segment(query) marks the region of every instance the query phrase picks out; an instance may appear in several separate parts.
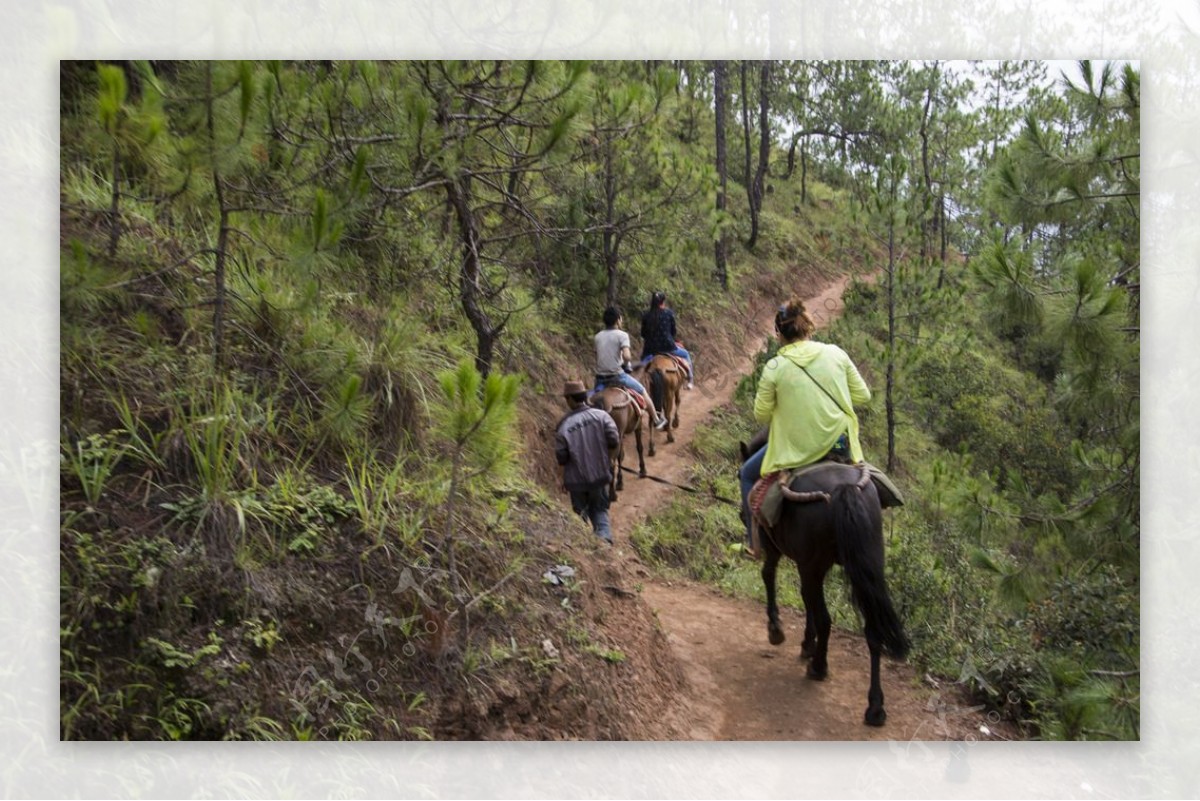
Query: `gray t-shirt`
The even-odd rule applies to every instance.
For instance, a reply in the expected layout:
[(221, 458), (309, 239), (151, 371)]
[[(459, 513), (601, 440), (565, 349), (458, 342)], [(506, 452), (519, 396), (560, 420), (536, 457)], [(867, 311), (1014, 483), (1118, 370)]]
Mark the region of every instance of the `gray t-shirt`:
[(596, 374), (605, 376), (619, 374), (622, 370), (622, 348), (630, 348), (630, 338), (627, 332), (619, 329), (606, 329), (598, 332), (594, 338), (596, 354)]

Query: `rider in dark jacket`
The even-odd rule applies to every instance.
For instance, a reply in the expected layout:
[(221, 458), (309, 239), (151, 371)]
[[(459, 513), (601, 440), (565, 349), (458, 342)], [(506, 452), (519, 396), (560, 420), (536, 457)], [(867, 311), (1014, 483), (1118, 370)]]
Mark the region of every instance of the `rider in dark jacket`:
[(656, 355), (662, 353), (679, 356), (686, 361), (688, 369), (688, 389), (693, 389), (693, 375), (694, 371), (691, 355), (677, 342), (676, 319), (674, 313), (666, 304), (666, 294), (660, 290), (652, 294), (649, 310), (643, 314), (641, 322), (641, 334), (643, 341), (642, 357), (639, 365), (643, 367)]

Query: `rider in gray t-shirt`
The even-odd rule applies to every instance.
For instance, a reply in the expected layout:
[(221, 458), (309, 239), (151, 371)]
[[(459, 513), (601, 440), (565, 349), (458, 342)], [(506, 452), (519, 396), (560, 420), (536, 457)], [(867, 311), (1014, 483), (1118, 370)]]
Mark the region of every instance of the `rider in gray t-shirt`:
[[(604, 313), (605, 329), (598, 332), (594, 338), (596, 354), (596, 385), (590, 395), (600, 391), (606, 384), (619, 384), (639, 394), (645, 398), (648, 410), (653, 410), (654, 406), (648, 392), (643, 385), (630, 375), (631, 365), (631, 351), (629, 334), (621, 329), (622, 315), (615, 307), (607, 307)], [(661, 430), (666, 424), (666, 418), (655, 412), (655, 426)]]

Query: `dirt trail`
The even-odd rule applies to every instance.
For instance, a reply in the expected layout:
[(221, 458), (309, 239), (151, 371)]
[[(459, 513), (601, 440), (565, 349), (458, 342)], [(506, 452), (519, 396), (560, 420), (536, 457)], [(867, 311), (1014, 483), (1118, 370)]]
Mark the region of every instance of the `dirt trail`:
[[(804, 621), (801, 614), (784, 608), (780, 613), (788, 640), (778, 648), (767, 643), (764, 608), (758, 603), (732, 598), (700, 584), (655, 578), (639, 561), (628, 543), (631, 529), (677, 490), (626, 473), (624, 491), (611, 510), (616, 547), (626, 567), (644, 585), (643, 598), (655, 611), (692, 688), (682, 714), (692, 721), (692, 740), (890, 740), (993, 739), (980, 731), (981, 724), (999, 735), (979, 710), (967, 707), (954, 685), (936, 688), (916, 677), (911, 666), (885, 659), (881, 672), (889, 720), (881, 729), (862, 724), (869, 678), (868, 652), (862, 634), (835, 630), (831, 635), (828, 679), (822, 682), (807, 680), (798, 656)], [(649, 474), (677, 483), (685, 483), (692, 456), (686, 451), (698, 424), (705, 422), (712, 410), (728, 402), (738, 379), (751, 369), (755, 352), (773, 331), (773, 309), (753, 314), (742, 362), (725, 368), (698, 363), (696, 390), (684, 392), (675, 443), (669, 445), (658, 435), (658, 455), (646, 461)], [(841, 311), (840, 297), (849, 279), (838, 279), (806, 303), (819, 328), (829, 324)], [(782, 562), (779, 581), (797, 581), (791, 561)]]

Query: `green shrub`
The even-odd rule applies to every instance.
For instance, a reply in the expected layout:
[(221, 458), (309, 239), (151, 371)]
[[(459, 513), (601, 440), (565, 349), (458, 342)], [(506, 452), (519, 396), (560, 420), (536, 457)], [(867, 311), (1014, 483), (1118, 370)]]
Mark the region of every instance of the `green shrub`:
[(1138, 587), (1122, 579), (1114, 566), (1105, 565), (1090, 574), (1064, 576), (1051, 586), (1046, 596), (1033, 606), (1029, 616), (1034, 635), (1040, 647), (1092, 658), (1098, 666), (1110, 669), (1128, 668), (1131, 654), (1136, 656), (1139, 641), (1140, 623)]

